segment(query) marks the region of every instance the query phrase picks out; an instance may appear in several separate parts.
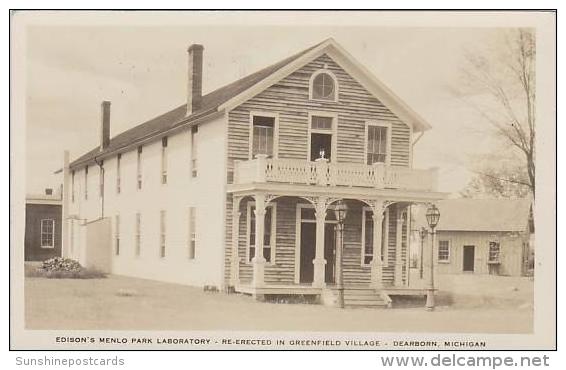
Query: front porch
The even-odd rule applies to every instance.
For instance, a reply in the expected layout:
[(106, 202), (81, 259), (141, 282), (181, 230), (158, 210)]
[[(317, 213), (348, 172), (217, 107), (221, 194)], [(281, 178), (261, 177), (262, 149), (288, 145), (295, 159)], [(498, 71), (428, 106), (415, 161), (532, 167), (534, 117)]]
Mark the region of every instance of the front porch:
[(355, 300), (376, 302), (370, 305), (388, 306), (390, 302), (389, 293), (423, 295), (426, 289), (408, 286), (408, 263), (407, 236), (410, 229), (410, 207), (417, 203), (427, 203), (440, 198), (442, 194), (434, 192), (364, 189), (349, 187), (337, 187), (271, 183), (233, 184), (228, 191), (232, 194), (231, 244), (229, 248), (229, 284), (237, 292), (252, 295), (260, 299), (266, 295), (302, 295), (317, 296), (323, 304), (330, 304), (335, 291), (336, 253), (333, 204), (340, 199), (345, 199), (349, 209), (344, 225), (344, 248), (342, 265), (345, 291)]

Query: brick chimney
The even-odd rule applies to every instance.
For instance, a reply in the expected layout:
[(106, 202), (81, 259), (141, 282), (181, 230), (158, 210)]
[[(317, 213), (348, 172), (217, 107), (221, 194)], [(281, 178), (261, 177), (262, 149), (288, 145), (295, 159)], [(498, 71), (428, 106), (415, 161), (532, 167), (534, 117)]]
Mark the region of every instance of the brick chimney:
[(101, 105), (101, 127), (100, 134), (101, 132), (100, 141), (100, 149), (101, 151), (107, 148), (110, 142), (110, 115), (111, 101), (103, 101)]
[(201, 108), (202, 96), (202, 83), (203, 61), (203, 46), (198, 44), (192, 44), (188, 49), (188, 85), (187, 108), (187, 116), (197, 111)]

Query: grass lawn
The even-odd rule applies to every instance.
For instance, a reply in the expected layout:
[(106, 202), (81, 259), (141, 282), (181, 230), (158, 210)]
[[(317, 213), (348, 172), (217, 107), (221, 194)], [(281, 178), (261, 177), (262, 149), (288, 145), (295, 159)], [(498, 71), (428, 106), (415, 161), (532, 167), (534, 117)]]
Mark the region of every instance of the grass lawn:
[[(320, 305), (298, 304), (281, 304), (257, 302), (250, 297), (238, 294), (206, 293), (199, 288), (119, 276), (111, 275), (105, 279), (52, 279), (27, 277), (25, 283), (25, 316), (27, 329), (176, 330), (243, 330), (312, 331), (405, 332), (532, 333), (532, 281), (525, 278), (482, 277), (481, 284), (471, 284), (468, 276), (464, 283), (444, 277), (439, 285), (448, 288), (450, 284), (465, 288), (460, 293), (451, 295), (451, 305), (440, 306), (433, 312), (427, 312), (421, 307), (382, 309), (359, 308), (339, 309)], [(440, 302), (447, 301), (441, 297), (447, 291), (440, 291)], [(478, 287), (485, 284), (487, 291)]]

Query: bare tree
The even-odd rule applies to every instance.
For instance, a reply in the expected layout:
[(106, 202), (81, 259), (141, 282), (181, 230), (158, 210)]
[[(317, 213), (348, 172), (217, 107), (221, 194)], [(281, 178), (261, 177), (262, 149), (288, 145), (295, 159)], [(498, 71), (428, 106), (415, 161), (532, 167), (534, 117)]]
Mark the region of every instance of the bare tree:
[(521, 163), (514, 167), (520, 171), (526, 171), (526, 176), (511, 173), (507, 171), (481, 171), (476, 168), (476, 172), (485, 179), (490, 177), (497, 182), (504, 182), (515, 183), (525, 176), (527, 184), (534, 199), (535, 192), (535, 92), (535, 64), (536, 54), (535, 35), (531, 29), (516, 29), (505, 33), (504, 37), (489, 50), (483, 53), (477, 51), (467, 54), (465, 67), (463, 69), (463, 84), (455, 91), (461, 99), (474, 108), (491, 126), (500, 138), (518, 152)]

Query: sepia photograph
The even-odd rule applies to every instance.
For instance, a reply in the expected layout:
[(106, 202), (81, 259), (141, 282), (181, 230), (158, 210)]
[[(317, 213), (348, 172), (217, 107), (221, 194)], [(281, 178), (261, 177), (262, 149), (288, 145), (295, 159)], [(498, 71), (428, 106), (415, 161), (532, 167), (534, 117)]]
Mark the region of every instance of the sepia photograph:
[(11, 46), (12, 105), (10, 126), (11, 154), (11, 342), (14, 349), (273, 349), (420, 350), (553, 349), (556, 345), (556, 74), (555, 13), (540, 11), (459, 12), (439, 11), (220, 11), (116, 12), (106, 11), (12, 11)]

